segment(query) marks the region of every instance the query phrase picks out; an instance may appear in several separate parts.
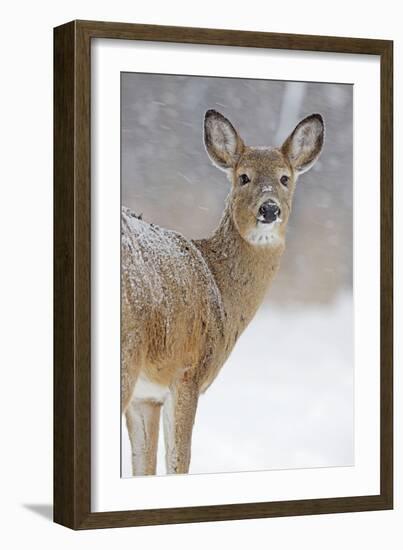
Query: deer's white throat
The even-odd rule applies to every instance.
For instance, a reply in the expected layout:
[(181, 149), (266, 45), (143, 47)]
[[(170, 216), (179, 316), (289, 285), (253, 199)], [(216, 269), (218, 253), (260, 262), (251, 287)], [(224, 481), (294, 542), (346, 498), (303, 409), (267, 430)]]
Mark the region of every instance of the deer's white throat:
[(272, 223), (263, 223), (258, 220), (257, 225), (246, 234), (246, 239), (249, 243), (253, 245), (260, 246), (277, 245), (281, 243), (282, 238), (279, 232), (279, 222), (282, 220), (277, 220)]

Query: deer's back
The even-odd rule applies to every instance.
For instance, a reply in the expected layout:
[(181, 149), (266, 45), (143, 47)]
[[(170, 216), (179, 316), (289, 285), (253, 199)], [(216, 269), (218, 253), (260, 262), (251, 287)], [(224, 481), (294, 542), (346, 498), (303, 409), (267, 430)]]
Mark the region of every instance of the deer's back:
[(130, 353), (134, 363), (139, 363), (147, 376), (155, 382), (166, 385), (171, 383), (182, 369), (191, 370), (194, 376), (203, 376), (203, 363), (207, 368), (223, 334), (223, 308), (220, 294), (214, 279), (202, 255), (192, 242), (176, 232), (164, 229), (137, 218), (129, 209), (123, 208), (122, 213), (122, 341), (123, 353)]

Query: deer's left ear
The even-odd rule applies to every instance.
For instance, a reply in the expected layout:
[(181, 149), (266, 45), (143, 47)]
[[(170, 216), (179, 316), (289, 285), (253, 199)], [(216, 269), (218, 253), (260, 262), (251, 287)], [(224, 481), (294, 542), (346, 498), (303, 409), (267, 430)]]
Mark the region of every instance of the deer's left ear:
[(322, 150), (324, 141), (324, 123), (321, 114), (312, 114), (301, 121), (284, 143), (281, 148), (284, 155), (287, 156), (294, 170), (299, 174), (305, 172), (311, 168), (318, 158)]

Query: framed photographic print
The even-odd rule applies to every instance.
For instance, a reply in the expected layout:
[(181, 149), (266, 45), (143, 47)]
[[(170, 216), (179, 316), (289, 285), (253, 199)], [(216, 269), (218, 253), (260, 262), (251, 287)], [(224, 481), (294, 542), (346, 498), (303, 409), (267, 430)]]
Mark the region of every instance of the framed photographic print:
[(55, 256), (54, 393), (54, 521), (74, 529), (98, 528), (390, 509), (393, 505), (392, 292), (392, 112), (392, 41), (82, 21), (74, 21), (56, 28), (54, 36), (54, 206)]

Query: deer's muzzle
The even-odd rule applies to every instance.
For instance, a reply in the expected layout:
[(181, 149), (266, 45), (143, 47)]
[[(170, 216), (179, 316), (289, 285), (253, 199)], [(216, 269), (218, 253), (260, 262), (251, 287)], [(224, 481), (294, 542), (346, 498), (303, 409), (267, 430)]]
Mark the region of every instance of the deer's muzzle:
[(272, 199), (269, 199), (260, 206), (258, 220), (263, 223), (272, 223), (279, 219), (281, 214), (281, 210), (277, 202)]

